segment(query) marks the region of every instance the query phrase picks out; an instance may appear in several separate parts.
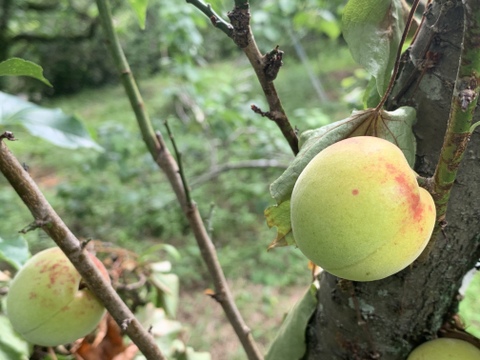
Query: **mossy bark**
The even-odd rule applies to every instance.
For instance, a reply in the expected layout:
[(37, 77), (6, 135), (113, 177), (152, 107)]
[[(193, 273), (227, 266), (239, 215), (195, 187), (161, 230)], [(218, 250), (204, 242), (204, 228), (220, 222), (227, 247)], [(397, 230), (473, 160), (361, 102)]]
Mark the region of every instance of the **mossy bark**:
[[(404, 360), (416, 345), (435, 336), (444, 323), (450, 320), (457, 310), (459, 298), (458, 291), (465, 273), (472, 268), (480, 256), (480, 132), (477, 128), (470, 139), (453, 188), (447, 210), (445, 228), (440, 231), (435, 242), (428, 255), (401, 272), (384, 280), (365, 283), (342, 281), (327, 273), (321, 274), (317, 309), (307, 329), (308, 350), (305, 359), (363, 359)], [(464, 24), (464, 8), (461, 0), (450, 1), (436, 0), (428, 8), (423, 24), (411, 49), (405, 56), (393, 93), (387, 105), (390, 110), (405, 104), (417, 108), (417, 123), (415, 127), (417, 142), (417, 154), (415, 170), (422, 176), (431, 177), (435, 171), (447, 126), (453, 90), (459, 64)], [(480, 111), (477, 111), (473, 122), (480, 121)], [(470, 30), (465, 36), (479, 36)]]

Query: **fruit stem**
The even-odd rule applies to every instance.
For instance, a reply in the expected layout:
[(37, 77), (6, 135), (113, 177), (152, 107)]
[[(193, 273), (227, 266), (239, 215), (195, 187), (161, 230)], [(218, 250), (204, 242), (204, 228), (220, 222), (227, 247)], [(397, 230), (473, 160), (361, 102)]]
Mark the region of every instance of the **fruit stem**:
[(399, 70), (402, 51), (405, 42), (411, 26), (413, 19), (414, 15), (420, 0), (414, 0), (408, 16), (402, 36), (400, 42), (398, 46), (393, 72), (391, 77), (386, 91), (379, 103), (375, 109), (378, 112), (383, 106), (389, 97), (392, 90)]

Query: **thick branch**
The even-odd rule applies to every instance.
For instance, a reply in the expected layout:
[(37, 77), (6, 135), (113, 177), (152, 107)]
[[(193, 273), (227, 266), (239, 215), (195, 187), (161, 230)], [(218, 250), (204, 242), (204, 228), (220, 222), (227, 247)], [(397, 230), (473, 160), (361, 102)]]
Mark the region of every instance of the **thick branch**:
[(198, 209), (195, 204), (188, 201), (185, 192), (185, 187), (180, 176), (178, 165), (166, 146), (164, 139), (159, 132), (155, 134), (140, 94), (117, 36), (114, 30), (109, 2), (108, 0), (96, 0), (100, 16), (106, 35), (110, 50), (122, 79), (123, 84), (134, 112), (144, 140), (152, 156), (158, 165), (165, 173), (174, 191), (193, 232), (204, 260), (212, 277), (216, 292), (215, 298), (221, 305), (228, 319), (235, 331), (249, 359), (256, 360), (261, 359), (262, 357), (250, 332), (237, 308), (222, 269), (218, 260), (215, 248), (206, 230)]
[(63, 251), (83, 278), (89, 288), (101, 301), (115, 320), (138, 347), (143, 354), (150, 360), (164, 360), (165, 358), (158, 348), (152, 336), (138, 321), (109, 283), (102, 275), (91, 259), (85, 252), (80, 242), (71, 232), (47, 201), (28, 173), (8, 149), (4, 142), (0, 140), (0, 170), (29, 209), (35, 219), (35, 223), (47, 233)]

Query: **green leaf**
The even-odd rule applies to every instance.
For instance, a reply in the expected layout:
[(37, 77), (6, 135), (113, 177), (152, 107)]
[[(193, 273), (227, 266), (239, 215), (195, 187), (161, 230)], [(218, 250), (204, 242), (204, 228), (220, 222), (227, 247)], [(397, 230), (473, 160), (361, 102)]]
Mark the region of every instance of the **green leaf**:
[(187, 347), (187, 351), (186, 356), (187, 354), (187, 360), (211, 360), (211, 354), (207, 352), (195, 352), (193, 348), (189, 347)]
[(396, 54), (404, 28), (403, 9), (402, 10), (401, 0), (350, 0), (345, 7), (342, 19), (343, 30), (343, 34), (352, 55), (355, 60), (360, 64), (372, 75), (376, 78), (377, 90), (380, 95), (384, 95), (394, 64)]
[(18, 58), (11, 58), (0, 63), (0, 76), (27, 76), (35, 78), (41, 81), (52, 88), (52, 84), (43, 76), (43, 68), (40, 66), (32, 62)]
[(153, 272), (149, 278), (151, 282), (157, 290), (158, 296), (158, 301), (157, 306), (163, 308), (165, 312), (169, 318), (175, 318), (178, 306), (179, 296), (179, 279), (177, 275), (173, 274), (165, 274)]
[(177, 261), (181, 259), (181, 254), (173, 245), (161, 243), (150, 247), (140, 254), (139, 255), (139, 261), (143, 262), (147, 262), (152, 261), (159, 258), (159, 252), (164, 251), (167, 255), (171, 257)]
[(87, 130), (78, 118), (74, 116), (66, 114), (59, 109), (50, 109), (41, 107), (15, 96), (0, 92), (0, 125), (22, 125), (31, 135), (39, 137), (61, 147), (72, 149), (83, 148), (92, 148), (98, 150), (103, 150), (91, 137)]
[(267, 224), (269, 228), (276, 227), (277, 229), (277, 236), (269, 246), (268, 251), (276, 247), (287, 246), (295, 244), (295, 241), (293, 237), (292, 232), (290, 214), (290, 200), (286, 200), (278, 205), (274, 205), (267, 208), (264, 212), (266, 219)]
[(297, 360), (302, 359), (306, 351), (306, 343), (305, 336), (307, 325), (317, 306), (317, 302), (316, 293), (318, 289), (316, 285), (312, 284), (299, 302), (298, 301), (286, 317), (266, 355), (264, 360)]
[(20, 269), (23, 265), (30, 257), (31, 255), (29, 251), (28, 245), (24, 237), (20, 236), (15, 237), (7, 239), (7, 240), (0, 238), (0, 259), (6, 261), (16, 269)]
[(480, 303), (478, 300), (478, 294), (480, 294), (480, 272), (470, 272), (469, 274), (472, 278), (465, 291), (463, 300), (459, 303), (459, 313), (466, 326), (466, 331), (475, 336), (480, 338)]
[(143, 29), (145, 28), (146, 16), (147, 9), (148, 5), (148, 0), (129, 0), (129, 2), (136, 15), (140, 28)]
[(416, 116), (415, 110), (410, 107), (403, 107), (391, 112), (381, 110), (369, 109), (361, 111), (354, 111), (350, 117), (313, 130), (309, 130), (302, 133), (299, 140), (300, 150), (296, 157), (282, 175), (270, 185), (270, 192), (278, 205), (289, 199), (296, 181), (298, 177), (305, 167), (317, 154), (328, 146), (345, 138), (356, 136), (374, 136), (383, 138), (397, 145), (404, 153), (410, 165), (413, 166), (415, 158), (415, 140), (412, 129)]
[(172, 355), (171, 359), (174, 360), (211, 360), (211, 356), (209, 353), (205, 352), (195, 352), (193, 348), (191, 347), (186, 347), (185, 344), (177, 342), (173, 345), (177, 347), (177, 351)]
[(376, 107), (380, 102), (381, 98), (376, 86), (376, 81), (375, 77), (372, 76), (369, 81), (366, 88), (365, 89), (363, 97), (363, 104), (365, 109), (370, 108)]
[(416, 139), (412, 127), (416, 120), (416, 112), (414, 108), (405, 106), (391, 112), (386, 111), (382, 111), (383, 116), (381, 121), (384, 126), (378, 127), (378, 136), (387, 140), (397, 145), (401, 149), (409, 164), (413, 168), (415, 163), (416, 145)]
[(368, 117), (363, 110), (360, 112), (354, 112), (350, 117), (313, 130), (308, 130), (301, 134), (299, 139), (300, 149), (299, 153), (290, 165), (280, 177), (271, 184), (270, 188), (270, 192), (272, 196), (279, 204), (289, 199), (294, 187), (296, 180), (305, 167), (315, 155), (328, 146), (347, 137)]
[(8, 318), (4, 315), (0, 315), (0, 359), (9, 359), (28, 360), (30, 351), (28, 343), (24, 340), (14, 331)]

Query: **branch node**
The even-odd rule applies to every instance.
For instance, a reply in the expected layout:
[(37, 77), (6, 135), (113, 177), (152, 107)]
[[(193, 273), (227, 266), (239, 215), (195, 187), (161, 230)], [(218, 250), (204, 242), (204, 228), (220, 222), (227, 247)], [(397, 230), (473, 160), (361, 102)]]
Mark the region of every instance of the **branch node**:
[(50, 224), (51, 224), (51, 221), (49, 220), (45, 220), (37, 219), (31, 223), (21, 230), (20, 229), (19, 233), (25, 234), (29, 232)]
[(11, 141), (15, 141), (17, 140), (14, 135), (13, 132), (9, 131), (5, 131), (4, 133), (0, 135), (0, 141), (2, 141), (4, 139)]
[(477, 95), (474, 90), (468, 88), (463, 90), (459, 92), (459, 97), (461, 104), (461, 108), (463, 112), (467, 111), (467, 109), (471, 102), (475, 99)]
[(120, 327), (121, 327), (122, 331), (124, 331), (125, 332), (132, 321), (132, 319), (131, 318), (127, 318), (123, 320)]
[(83, 251), (92, 240), (92, 238), (87, 238), (89, 239), (83, 240), (81, 242), (81, 250)]
[(161, 157), (165, 149), (163, 145), (165, 144), (163, 137), (160, 131), (156, 131), (155, 134), (155, 136), (159, 145), (158, 152), (157, 150), (157, 155), (155, 160), (157, 161), (159, 157)]
[(212, 202), (210, 205), (210, 207), (208, 215), (206, 221), (206, 229), (208, 234), (210, 238), (212, 238), (213, 230), (213, 219), (215, 211), (215, 204)]
[(249, 39), (250, 35), (250, 14), (249, 7), (241, 8), (236, 6), (233, 10), (228, 13), (227, 15), (233, 27), (232, 38), (236, 45), (243, 49), (249, 45), (250, 41)]
[(264, 70), (265, 75), (267, 81), (271, 82), (275, 80), (277, 76), (281, 66), (283, 65), (283, 60), (282, 62), (284, 52), (280, 50), (278, 44), (273, 50), (266, 54), (266, 62)]
[(219, 16), (215, 12), (210, 4), (206, 4), (200, 0), (186, 0), (186, 2), (191, 4), (197, 8), (205, 14), (210, 20), (213, 26), (223, 31), (227, 36), (232, 37), (233, 27)]
[[(226, 299), (225, 293), (223, 291), (217, 292), (211, 289), (206, 289), (204, 292), (204, 294), (210, 297), (220, 304), (224, 303)], [(244, 323), (242, 327), (245, 327)]]
[(265, 112), (260, 109), (260, 108), (253, 104), (251, 106), (251, 110), (256, 113), (262, 116), (262, 117), (266, 117), (271, 120), (274, 121), (275, 121), (275, 119), (273, 115), (270, 111)]

